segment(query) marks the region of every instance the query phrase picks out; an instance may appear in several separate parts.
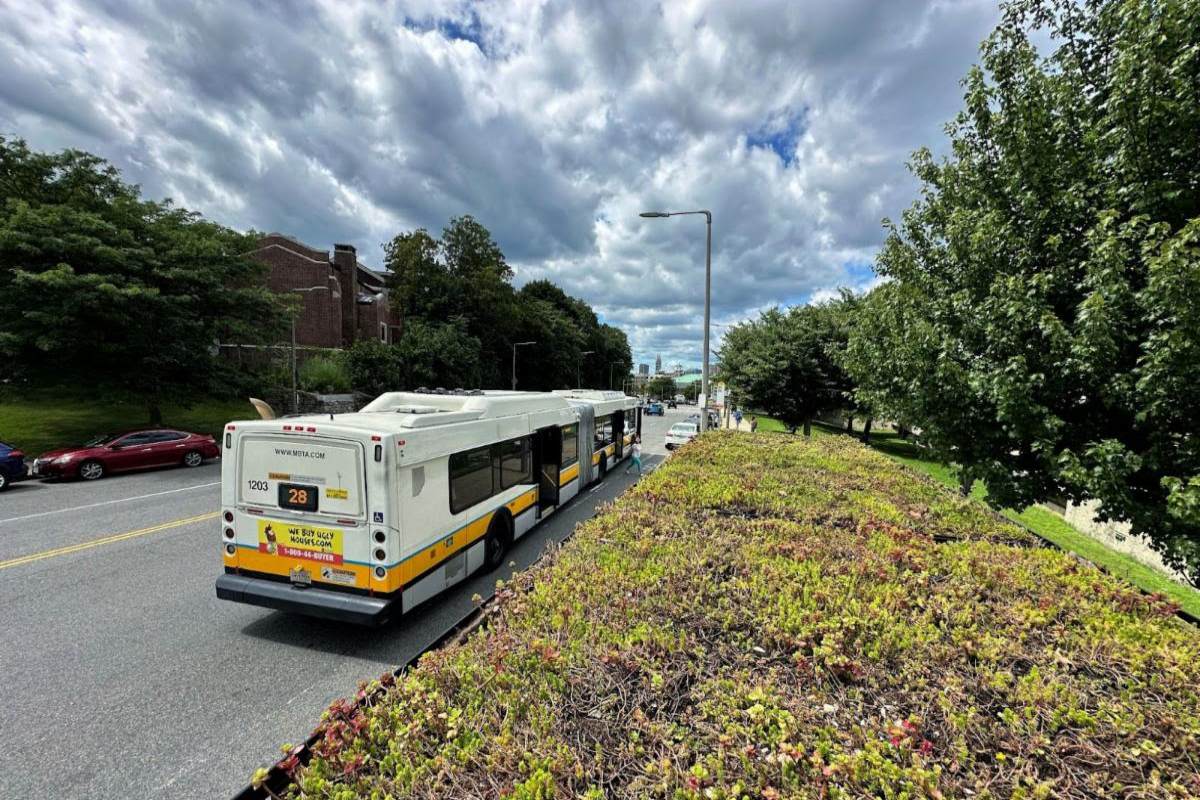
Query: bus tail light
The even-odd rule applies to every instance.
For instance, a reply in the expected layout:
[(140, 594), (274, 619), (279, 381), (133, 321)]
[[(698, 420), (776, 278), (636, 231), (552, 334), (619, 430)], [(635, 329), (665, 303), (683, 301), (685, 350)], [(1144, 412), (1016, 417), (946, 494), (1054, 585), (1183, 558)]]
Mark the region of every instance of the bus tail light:
[(235, 533), (234, 528), (228, 527), (224, 529), (224, 534), (227, 539), (232, 540), (235, 538)]
[(375, 568), (375, 574), (377, 578), (382, 579), (386, 577), (386, 571), (384, 567), (380, 566)]
[(233, 512), (228, 510), (224, 512), (223, 517), (226, 523), (232, 523), (234, 519)]
[(376, 530), (374, 533), (374, 539), (376, 543), (383, 544), (386, 539), (386, 533), (382, 530)]
[(386, 558), (386, 552), (381, 548), (375, 548), (374, 555), (377, 561), (384, 561)]
[(225, 551), (227, 555), (232, 556), (236, 553), (236, 549), (235, 545), (231, 543), (227, 543), (225, 546)]

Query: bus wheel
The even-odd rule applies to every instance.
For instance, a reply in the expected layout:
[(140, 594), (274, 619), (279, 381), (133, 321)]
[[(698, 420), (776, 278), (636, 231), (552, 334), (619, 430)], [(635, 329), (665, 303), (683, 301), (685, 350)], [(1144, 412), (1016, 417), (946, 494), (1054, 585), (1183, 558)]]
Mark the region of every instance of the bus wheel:
[(508, 527), (504, 515), (498, 514), (493, 518), (485, 538), (485, 558), (484, 571), (492, 572), (503, 564), (510, 537)]

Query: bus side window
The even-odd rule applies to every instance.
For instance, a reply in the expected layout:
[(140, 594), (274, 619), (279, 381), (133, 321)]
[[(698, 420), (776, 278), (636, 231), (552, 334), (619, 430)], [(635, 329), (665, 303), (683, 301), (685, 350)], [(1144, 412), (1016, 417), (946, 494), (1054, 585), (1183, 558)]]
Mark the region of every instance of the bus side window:
[(496, 445), (499, 465), (500, 483), (499, 489), (507, 489), (523, 483), (532, 483), (532, 461), (528, 437), (507, 441)]
[(491, 446), (486, 446), (451, 455), (449, 461), (450, 509), (452, 513), (458, 513), (486, 499), (494, 494)]
[(578, 432), (577, 425), (573, 424), (562, 428), (562, 456), (560, 466), (564, 468), (576, 463), (578, 459)]
[(594, 439), (597, 447), (602, 447), (613, 442), (613, 421), (611, 415), (602, 417), (596, 419)]

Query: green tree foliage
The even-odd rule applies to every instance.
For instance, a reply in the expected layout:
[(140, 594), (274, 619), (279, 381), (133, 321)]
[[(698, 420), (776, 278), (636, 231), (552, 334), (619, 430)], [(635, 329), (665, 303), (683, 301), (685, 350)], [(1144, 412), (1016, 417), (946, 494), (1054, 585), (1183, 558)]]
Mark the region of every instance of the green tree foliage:
[(376, 339), (365, 339), (356, 342), (343, 353), (343, 358), (351, 383), (355, 390), (374, 395), (407, 387), (401, 381), (402, 370), (399, 353), (396, 348)]
[[(980, 478), (996, 504), (1019, 507), (1053, 496), (1099, 500), (1101, 518), (1128, 521), (1136, 532), (1147, 534), (1169, 563), (1200, 579), (1200, 440), (1195, 433), (1200, 411), (1200, 54), (1200, 3), (1162, 0), (1028, 0), (1007, 5), (1003, 22), (983, 45), (981, 64), (965, 78), (965, 108), (948, 128), (952, 154), (940, 162), (922, 149), (911, 164), (924, 187), (921, 199), (892, 226), (878, 266), (896, 284), (875, 293), (848, 352), (861, 397), (915, 421), (938, 454), (961, 465), (964, 484)], [(1043, 59), (1029, 39), (1033, 31), (1050, 32), (1055, 50)]]
[(647, 396), (653, 399), (664, 400), (673, 398), (676, 393), (676, 385), (674, 379), (668, 376), (655, 376), (648, 381), (646, 385), (645, 392)]
[(411, 321), (405, 336), (394, 346), (401, 365), (399, 386), (437, 388), (468, 388), (479, 385), (482, 370), (481, 355), (484, 351), (479, 340), (468, 333), (468, 325), (459, 317), (450, 322), (441, 323), (415, 319)]
[[(437, 240), (424, 229), (398, 235), (385, 248), (391, 295), (404, 324), (397, 346), (424, 366), (411, 369), (388, 388), (426, 386), (465, 387), (505, 387), (510, 386), (513, 342), (536, 342), (519, 350), (517, 365), (518, 389), (539, 390), (576, 387), (608, 387), (610, 378), (617, 389), (632, 367), (632, 355), (624, 332), (600, 322), (591, 307), (546, 280), (531, 281), (518, 291), (511, 286), (513, 272), (488, 230), (469, 215), (452, 219)], [(412, 324), (423, 323), (418, 341), (407, 342)], [(446, 348), (441, 356), (427, 349), (431, 341)], [(475, 357), (467, 359), (463, 347), (474, 343)]]
[(228, 379), (215, 355), (214, 342), (231, 337), (244, 342), (262, 341), (282, 329), (282, 307), (262, 285), (260, 267), (244, 255), (253, 248), (253, 239), (163, 202), (142, 200), (138, 187), (123, 182), (117, 170), (99, 158), (73, 149), (53, 154), (32, 152), (23, 141), (0, 138), (0, 351), (10, 375), (45, 385), (69, 381), (109, 399), (136, 399), (146, 405), (152, 423), (160, 420), (159, 406), (167, 401), (185, 403), (224, 386)]
[(479, 386), (480, 362), (480, 342), (467, 332), (467, 326), (460, 317), (445, 323), (430, 322), (417, 318), (409, 319), (404, 336), (393, 346), (377, 340), (364, 340), (357, 342), (344, 353), (344, 360), (351, 383), (358, 390), (371, 395), (401, 389), (470, 388)]
[(848, 387), (847, 379), (839, 361), (844, 344), (846, 316), (840, 303), (798, 306), (787, 311), (774, 308), (764, 311), (758, 319), (735, 326), (726, 333), (718, 354), (720, 365), (719, 375), (742, 405), (777, 417), (793, 429), (802, 425), (807, 436), (812, 419), (822, 413), (843, 408)]

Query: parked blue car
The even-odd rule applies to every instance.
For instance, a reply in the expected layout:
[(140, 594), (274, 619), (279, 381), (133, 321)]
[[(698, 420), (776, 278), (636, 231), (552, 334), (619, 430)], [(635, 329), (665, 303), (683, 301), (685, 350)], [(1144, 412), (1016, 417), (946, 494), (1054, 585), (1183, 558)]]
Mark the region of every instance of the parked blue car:
[(12, 446), (0, 441), (0, 491), (4, 491), (11, 483), (27, 478), (24, 460), (24, 453)]

